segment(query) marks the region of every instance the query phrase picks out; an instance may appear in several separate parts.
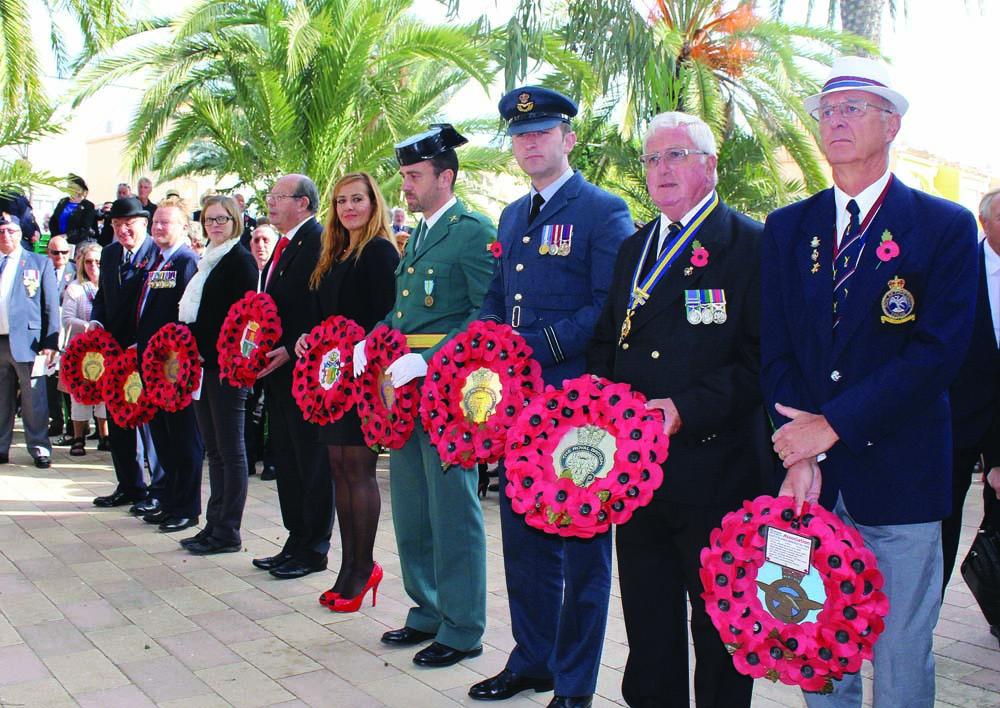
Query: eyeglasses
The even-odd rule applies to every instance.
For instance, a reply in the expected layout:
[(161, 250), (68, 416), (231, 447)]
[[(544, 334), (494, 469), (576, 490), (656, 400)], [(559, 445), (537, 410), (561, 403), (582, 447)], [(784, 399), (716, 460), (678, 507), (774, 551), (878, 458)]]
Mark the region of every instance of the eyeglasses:
[(866, 115), (869, 109), (875, 109), (890, 114), (894, 113), (894, 111), (862, 100), (846, 100), (835, 104), (826, 104), (810, 112), (811, 117), (819, 122), (827, 122), (832, 119), (838, 111), (845, 120), (857, 120)]
[(227, 215), (222, 216), (214, 217), (205, 217), (204, 221), (208, 224), (213, 224), (217, 225), (222, 226), (226, 224), (231, 221), (234, 221), (233, 217)]
[(49, 255), (67, 255), (69, 254), (69, 250), (50, 250), (48, 251)]
[(304, 195), (291, 194), (275, 193), (267, 193), (265, 196), (265, 200), (269, 202), (276, 201), (280, 199), (286, 198), (291, 199), (295, 199), (303, 197)]
[(639, 157), (639, 162), (647, 169), (655, 168), (662, 162), (673, 165), (681, 163), (691, 154), (700, 154), (704, 155), (709, 153), (705, 151), (677, 147), (673, 147), (660, 152), (656, 152), (644, 154)]

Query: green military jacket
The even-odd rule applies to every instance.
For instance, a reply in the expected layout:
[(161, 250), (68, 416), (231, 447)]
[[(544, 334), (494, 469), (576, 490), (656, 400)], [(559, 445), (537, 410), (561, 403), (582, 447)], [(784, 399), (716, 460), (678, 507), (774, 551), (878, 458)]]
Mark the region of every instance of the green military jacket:
[(414, 253), (419, 226), (409, 240), (396, 272), (396, 297), (393, 309), (381, 323), (396, 329), (407, 335), (411, 350), (418, 351), (428, 360), (449, 339), (464, 329), (477, 317), (493, 274), (493, 257), (488, 247), (496, 238), (496, 229), (486, 216), (468, 211), (460, 200), (447, 210), (421, 239), (418, 252)]

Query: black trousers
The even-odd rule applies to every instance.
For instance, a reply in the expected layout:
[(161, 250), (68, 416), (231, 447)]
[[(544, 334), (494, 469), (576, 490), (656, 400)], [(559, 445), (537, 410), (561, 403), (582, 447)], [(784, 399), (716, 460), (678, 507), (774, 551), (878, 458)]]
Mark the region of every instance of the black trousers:
[(705, 610), (701, 594), (704, 590), (699, 575), (701, 549), (708, 545), (711, 530), (719, 525), (730, 507), (685, 505), (654, 498), (650, 504), (637, 510), (630, 520), (615, 530), (621, 598), (629, 648), (622, 686), (623, 697), (631, 708), (689, 708), (688, 630), (687, 609), (691, 604), (690, 629), (694, 644), (696, 664), (694, 677), (695, 697), (698, 708), (750, 708), (754, 680), (736, 671), (732, 658)]
[[(960, 540), (964, 503), (973, 478), (973, 469), (982, 454), (985, 461), (984, 472), (988, 473), (991, 467), (1000, 463), (991, 456), (992, 428), (977, 444), (968, 448), (954, 450), (952, 466), (952, 502), (951, 515), (942, 521), (943, 581), (942, 593), (947, 586), (955, 565)], [(995, 512), (1000, 512), (997, 502), (996, 493), (988, 484), (984, 484), (984, 518), (996, 519), (993, 525), (1000, 525), (1000, 519)]]
[(143, 469), (138, 460), (137, 430), (133, 428), (122, 428), (114, 420), (109, 414), (108, 419), (109, 438), (112, 459), (118, 484), (117, 490), (134, 497), (140, 497), (146, 494), (147, 488), (143, 475)]
[(289, 534), (282, 550), (304, 563), (318, 564), (327, 558), (334, 518), (334, 490), (325, 447), (318, 443), (319, 426), (305, 421), (291, 391), (292, 364), (287, 364), (265, 378), (269, 421), (268, 428), (274, 451), (278, 495), (283, 524)]
[(164, 509), (176, 518), (194, 518), (201, 515), (201, 487), (204, 450), (193, 407), (189, 406), (176, 412), (159, 410), (150, 422), (149, 427), (157, 453), (165, 474), (165, 487), (161, 502)]

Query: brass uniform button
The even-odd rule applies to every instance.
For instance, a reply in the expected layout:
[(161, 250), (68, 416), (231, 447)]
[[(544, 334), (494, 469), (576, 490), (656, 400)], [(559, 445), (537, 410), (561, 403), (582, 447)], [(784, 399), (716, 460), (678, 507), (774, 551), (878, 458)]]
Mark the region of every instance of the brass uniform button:
[(530, 243), (530, 236), (524, 236), (522, 240), (522, 242), (526, 244)]
[(408, 289), (404, 289), (402, 292), (402, 294), (404, 297), (408, 297), (409, 295), (409, 291)]
[(658, 351), (654, 351), (652, 352), (651, 353), (651, 358), (656, 359), (658, 359), (660, 355)]
[(403, 316), (403, 315), (402, 311), (397, 311), (396, 315), (397, 319), (401, 319)]
[(409, 274), (413, 274), (415, 271), (413, 267), (408, 267), (407, 269), (407, 273)]
[(625, 350), (629, 349), (629, 344), (626, 342), (622, 344), (622, 349)]
[(517, 264), (515, 269), (518, 273), (519, 272), (523, 271), (524, 267), (524, 265), (522, 264)]
[(518, 293), (514, 295), (514, 300), (519, 302), (520, 301), (522, 300), (522, 294)]

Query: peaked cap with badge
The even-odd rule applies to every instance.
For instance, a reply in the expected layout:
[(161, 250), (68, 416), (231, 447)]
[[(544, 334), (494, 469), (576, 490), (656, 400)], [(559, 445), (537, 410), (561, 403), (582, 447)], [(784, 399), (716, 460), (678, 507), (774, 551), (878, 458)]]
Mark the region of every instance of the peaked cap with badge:
[(531, 131), (543, 131), (563, 123), (569, 124), (571, 119), (578, 114), (577, 104), (569, 98), (559, 92), (541, 87), (525, 86), (509, 92), (503, 96), (498, 105), (498, 109), (503, 119), (508, 121), (507, 135), (516, 135)]

